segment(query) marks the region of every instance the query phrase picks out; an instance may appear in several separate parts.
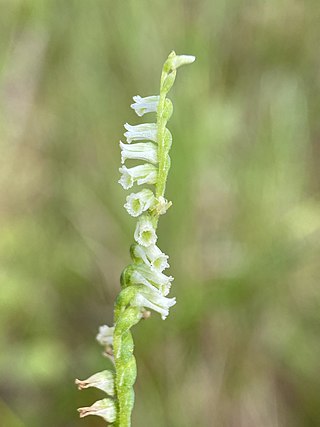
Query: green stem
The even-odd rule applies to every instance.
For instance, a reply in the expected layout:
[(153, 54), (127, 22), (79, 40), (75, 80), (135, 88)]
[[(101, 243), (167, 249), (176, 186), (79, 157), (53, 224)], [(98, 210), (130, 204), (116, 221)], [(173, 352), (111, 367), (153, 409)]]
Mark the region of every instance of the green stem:
[(117, 427), (131, 427), (131, 414), (134, 403), (134, 395), (133, 386), (135, 382), (137, 373), (136, 370), (136, 362), (133, 353), (134, 346), (132, 336), (130, 329), (141, 320), (141, 316), (140, 309), (136, 307), (129, 307), (123, 310), (123, 305), (121, 306), (119, 316), (115, 325), (114, 338), (113, 344), (114, 348), (114, 353), (116, 373), (115, 383), (117, 395), (118, 416), (114, 425)]
[[(159, 165), (158, 168), (158, 177), (156, 185), (156, 198), (164, 197), (166, 185), (167, 178), (170, 166), (170, 162), (168, 156), (170, 148), (170, 144), (168, 144), (166, 138), (168, 129), (167, 131), (166, 125), (170, 117), (167, 110), (166, 105), (166, 96), (174, 81), (176, 72), (175, 70), (169, 73), (165, 71), (165, 65), (161, 75), (160, 92), (160, 97), (157, 112), (157, 125), (158, 133), (157, 131), (158, 154)], [(173, 81), (169, 88), (166, 84), (168, 78)]]

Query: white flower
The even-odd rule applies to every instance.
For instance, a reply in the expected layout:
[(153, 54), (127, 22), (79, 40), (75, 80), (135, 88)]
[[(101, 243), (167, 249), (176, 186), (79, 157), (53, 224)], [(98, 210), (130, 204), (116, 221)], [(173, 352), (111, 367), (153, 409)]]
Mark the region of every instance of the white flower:
[(152, 290), (156, 289), (160, 291), (162, 295), (166, 295), (170, 292), (171, 283), (173, 280), (173, 276), (168, 276), (157, 270), (152, 270), (146, 266), (141, 264), (133, 267), (129, 280), (131, 284), (135, 285), (142, 284), (146, 286)]
[(146, 211), (153, 205), (155, 201), (155, 197), (152, 191), (148, 189), (144, 189), (137, 193), (131, 193), (126, 199), (126, 203), (124, 206), (125, 208), (131, 216), (136, 217), (140, 215), (145, 211)]
[(150, 291), (149, 289), (145, 289), (145, 290), (138, 292), (135, 296), (131, 301), (131, 305), (151, 309), (160, 313), (163, 320), (165, 320), (169, 313), (169, 308), (176, 304), (176, 298), (167, 298), (162, 295), (158, 292), (154, 291)]
[(169, 257), (160, 250), (156, 245), (153, 245), (146, 248), (145, 247), (145, 252), (147, 256), (151, 263), (151, 266), (157, 270), (161, 272), (165, 269), (170, 267), (169, 266), (168, 261), (167, 261)]
[(105, 370), (95, 374), (91, 376), (85, 380), (80, 380), (76, 379), (75, 382), (79, 390), (85, 389), (91, 387), (99, 389), (111, 396), (114, 396), (115, 392), (114, 381), (114, 375), (111, 371)]
[(143, 247), (137, 244), (132, 246), (131, 251), (133, 259), (140, 259), (147, 265), (152, 269), (155, 269), (161, 272), (165, 269), (170, 267), (167, 261), (169, 257), (160, 250), (156, 245), (152, 245), (147, 247)]
[(127, 122), (124, 126), (127, 131), (124, 134), (129, 144), (133, 141), (149, 140), (155, 142), (157, 142), (157, 124), (155, 123), (150, 123), (134, 125), (129, 125)]
[(96, 337), (97, 341), (102, 345), (104, 346), (108, 346), (113, 345), (113, 339), (114, 327), (110, 327), (106, 325), (104, 325), (99, 327), (99, 332)]
[(116, 409), (115, 404), (113, 400), (109, 398), (105, 398), (96, 402), (92, 405), (89, 407), (84, 407), (77, 409), (80, 414), (80, 418), (86, 417), (86, 416), (90, 415), (94, 415), (102, 417), (103, 419), (109, 423), (113, 423), (116, 419)]
[(131, 108), (133, 108), (138, 116), (140, 116), (140, 117), (149, 112), (156, 112), (157, 110), (158, 105), (160, 96), (153, 96), (143, 97), (143, 98), (138, 95), (133, 97), (134, 102), (136, 103), (131, 104)]
[(118, 182), (121, 184), (124, 189), (128, 189), (132, 187), (135, 181), (138, 185), (147, 184), (155, 184), (157, 181), (157, 177), (158, 171), (156, 167), (151, 164), (147, 163), (145, 164), (136, 166), (128, 169), (126, 166), (122, 166), (119, 170), (122, 175)]
[(143, 160), (154, 164), (158, 164), (158, 152), (157, 147), (154, 143), (150, 142), (136, 143), (131, 145), (122, 143), (120, 140), (121, 156), (121, 161), (122, 165), (127, 159)]
[(176, 55), (172, 60), (172, 68), (175, 69), (183, 65), (192, 63), (196, 60), (195, 56), (191, 55)]
[(135, 231), (134, 236), (134, 240), (135, 238), (136, 242), (143, 246), (149, 246), (155, 244), (157, 240), (157, 237), (155, 229), (150, 217), (150, 216), (146, 215), (142, 215), (138, 220)]

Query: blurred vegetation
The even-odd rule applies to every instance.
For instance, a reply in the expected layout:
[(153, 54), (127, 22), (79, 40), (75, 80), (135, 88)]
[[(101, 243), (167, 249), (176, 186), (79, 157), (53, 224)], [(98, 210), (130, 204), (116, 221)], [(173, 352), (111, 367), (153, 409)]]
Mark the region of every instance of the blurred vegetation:
[(83, 378), (109, 365), (94, 338), (99, 325), (112, 322), (113, 301), (119, 290), (119, 273), (129, 261), (128, 248), (132, 241), (134, 223), (122, 208), (125, 194), (118, 184), (120, 159), (118, 141), (122, 136), (124, 122), (139, 123), (129, 107), (132, 96), (157, 94), (162, 63), (170, 51), (197, 55), (196, 64), (181, 71), (171, 95), (176, 109), (170, 124), (174, 139), (167, 195), (175, 204), (161, 221), (159, 244), (170, 256), (174, 281), (173, 292), (178, 302), (164, 323), (157, 314), (134, 329), (139, 374), (136, 389), (134, 426), (171, 427), (199, 426), (230, 427), (314, 427), (320, 425), (320, 321), (319, 286), (320, 184), (319, 153), (320, 80), (319, 29), (320, 8), (318, 1), (278, 0), (241, 2), (237, 0), (122, 1), (94, 0), (0, 0), (0, 193), (0, 276), (1, 280), (0, 303), (0, 424), (6, 427), (42, 427), (103, 426), (98, 417), (79, 421), (75, 408), (95, 402), (102, 395), (94, 391), (79, 393), (73, 384), (76, 377)]

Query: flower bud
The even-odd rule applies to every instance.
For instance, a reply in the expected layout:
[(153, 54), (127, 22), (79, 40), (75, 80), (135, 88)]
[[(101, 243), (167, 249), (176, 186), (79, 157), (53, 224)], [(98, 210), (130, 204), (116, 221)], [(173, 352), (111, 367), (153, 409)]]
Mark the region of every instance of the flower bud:
[(113, 339), (114, 327), (110, 327), (106, 325), (103, 325), (99, 327), (99, 331), (96, 337), (97, 341), (102, 345), (105, 346), (109, 346), (113, 345)]
[(172, 69), (176, 69), (183, 65), (189, 64), (194, 62), (196, 58), (192, 55), (178, 55), (172, 58)]

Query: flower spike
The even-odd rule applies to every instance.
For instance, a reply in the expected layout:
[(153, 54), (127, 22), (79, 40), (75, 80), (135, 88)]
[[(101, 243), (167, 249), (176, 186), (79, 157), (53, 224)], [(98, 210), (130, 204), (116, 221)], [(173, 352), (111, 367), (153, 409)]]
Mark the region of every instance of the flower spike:
[[(154, 188), (144, 188), (127, 196), (124, 206), (129, 214), (137, 219), (134, 235), (135, 242), (130, 249), (132, 263), (123, 270), (120, 281), (121, 290), (116, 299), (114, 311), (114, 326), (110, 327), (106, 325), (100, 327), (96, 340), (105, 347), (104, 355), (110, 358), (114, 364), (115, 372), (103, 371), (93, 375), (85, 380), (76, 380), (79, 390), (95, 387), (112, 397), (99, 400), (89, 407), (79, 408), (80, 416), (95, 415), (102, 417), (107, 423), (114, 423), (114, 427), (131, 427), (131, 414), (134, 403), (134, 393), (133, 388), (136, 378), (136, 364), (133, 352), (134, 345), (130, 329), (143, 318), (148, 319), (151, 310), (158, 312), (163, 320), (168, 316), (170, 308), (175, 305), (177, 299), (168, 297), (173, 277), (162, 272), (169, 267), (168, 258), (157, 245), (157, 228), (160, 216), (166, 213), (172, 203), (165, 198), (165, 188), (170, 165), (169, 153), (172, 143), (172, 136), (166, 125), (173, 112), (173, 106), (167, 95), (175, 80), (177, 70), (180, 66), (192, 63), (196, 57), (189, 55), (177, 55), (172, 51), (164, 64), (161, 75), (159, 95), (143, 97), (138, 95), (133, 97), (131, 107), (139, 117), (149, 113), (156, 113), (156, 122), (133, 125), (124, 124), (126, 143), (120, 141), (121, 157), (120, 178), (118, 182), (126, 191), (136, 185), (154, 186)], [(127, 168), (124, 164), (128, 160), (144, 162)]]

